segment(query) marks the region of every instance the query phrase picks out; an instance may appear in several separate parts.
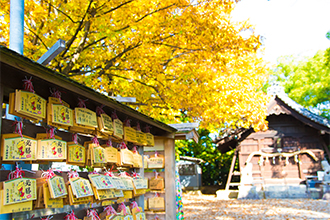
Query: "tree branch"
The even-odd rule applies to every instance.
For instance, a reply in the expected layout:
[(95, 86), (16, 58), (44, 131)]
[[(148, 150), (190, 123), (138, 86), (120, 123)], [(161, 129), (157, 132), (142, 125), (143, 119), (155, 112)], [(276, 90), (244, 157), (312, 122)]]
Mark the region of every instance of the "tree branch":
[(100, 39), (89, 44), (84, 47), (83, 50), (84, 50), (93, 45), (107, 38), (108, 37), (104, 37), (100, 38)]
[[(126, 53), (138, 47), (143, 44), (141, 44), (140, 42), (135, 45), (132, 45), (123, 50), (122, 52), (118, 54), (114, 57), (109, 60), (105, 61), (106, 65), (103, 69), (101, 65), (97, 66), (94, 68), (90, 70), (86, 71), (80, 71), (79, 69), (71, 70), (67, 73), (70, 76), (75, 76), (84, 74), (89, 73), (90, 73), (96, 70), (101, 69), (99, 73), (96, 74), (99, 76), (100, 76), (104, 74), (105, 70), (109, 69), (114, 66), (114, 62), (119, 58), (123, 56)], [(136, 71), (137, 70), (131, 69), (132, 71)], [(127, 71), (129, 71), (128, 68)], [(119, 68), (118, 70), (120, 70)]]
[(96, 11), (100, 10), (105, 6), (107, 2), (104, 2), (102, 5), (96, 8)]
[(137, 22), (141, 21), (142, 20), (146, 17), (153, 14), (158, 12), (162, 10), (165, 10), (175, 5), (176, 4), (171, 4), (173, 5), (169, 5), (163, 8), (158, 9), (152, 12), (145, 15), (136, 21)]
[(105, 70), (106, 70), (113, 66), (115, 61), (119, 58), (121, 57), (126, 53), (142, 45), (142, 43), (140, 42), (135, 45), (131, 45), (125, 49), (120, 53), (116, 55), (116, 56), (111, 59), (107, 61), (106, 60), (106, 65), (98, 74), (98, 76), (100, 76), (104, 74)]
[(128, 1), (123, 3), (115, 7), (110, 9), (110, 10), (107, 11), (102, 14), (103, 15), (110, 13), (118, 9), (123, 6), (132, 2), (134, 0), (130, 0)]
[(49, 48), (38, 35), (38, 34), (33, 31), (33, 30), (26, 26), (24, 27), (27, 29), (35, 35), (41, 42), (44, 47), (48, 50)]
[(103, 68), (100, 66), (98, 66), (90, 70), (82, 71), (78, 69), (72, 70), (70, 70), (69, 74), (70, 78), (72, 76), (84, 75), (82, 74), (92, 73), (94, 71)]
[(160, 92), (159, 91), (155, 86), (149, 85), (146, 83), (139, 80), (128, 78), (124, 76), (122, 76), (115, 74), (110, 73), (106, 74), (108, 75), (120, 78), (127, 80), (131, 80), (138, 83), (151, 88), (157, 93), (159, 97), (163, 102), (163, 103), (167, 103), (165, 101), (161, 96)]
[[(139, 22), (148, 16), (158, 12), (162, 10), (168, 9), (169, 8), (175, 5), (176, 4), (172, 4), (172, 5), (167, 6), (163, 8), (158, 9), (152, 12), (145, 15), (139, 19), (135, 21), (135, 23)], [(130, 25), (128, 25), (120, 29), (116, 30), (114, 31), (117, 32), (118, 32), (126, 29), (130, 27)]]
[(178, 49), (192, 51), (205, 51), (205, 49), (198, 49), (184, 48), (177, 46), (171, 45), (164, 43), (160, 43), (152, 42), (153, 44), (162, 45), (173, 48)]
[(91, 5), (93, 1), (94, 0), (90, 0), (89, 4), (85, 13), (81, 21), (80, 21), (75, 33), (71, 38), (66, 44), (66, 48), (64, 52), (61, 55), (62, 59), (64, 56), (70, 48), (77, 36), (79, 32), (80, 31), (81, 31), (84, 21), (90, 9)]
[(160, 65), (167, 66), (169, 63), (170, 62), (176, 58), (178, 58), (182, 55), (187, 54), (185, 53), (182, 53), (178, 54), (171, 58), (166, 61), (166, 62)]
[(78, 21), (74, 21), (69, 15), (58, 8), (50, 3), (51, 2), (47, 2), (49, 5), (61, 13), (65, 16), (73, 23), (78, 23)]

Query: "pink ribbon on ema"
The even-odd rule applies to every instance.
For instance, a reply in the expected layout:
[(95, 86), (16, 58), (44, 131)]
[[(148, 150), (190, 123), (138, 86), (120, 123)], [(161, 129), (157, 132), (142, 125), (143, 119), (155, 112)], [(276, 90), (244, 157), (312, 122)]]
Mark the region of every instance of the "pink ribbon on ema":
[(141, 129), (139, 121), (138, 123), (137, 121), (136, 130), (141, 132)]
[(49, 179), (55, 176), (54, 170), (55, 171), (61, 173), (62, 173), (60, 170), (52, 168), (53, 169), (46, 170), (48, 171), (43, 171), (43, 174), (42, 172), (41, 177), (46, 178), (44, 179)]
[(79, 144), (78, 143), (79, 138), (77, 133), (73, 133), (75, 134), (72, 134), (72, 140), (75, 144)]
[(155, 175), (155, 179), (157, 179), (159, 175), (159, 173), (154, 169), (153, 171)]
[(136, 212), (141, 212), (141, 210), (140, 210), (136, 201), (133, 201), (130, 205), (130, 209), (132, 210), (134, 208), (138, 208), (136, 210), (138, 211)]
[(105, 114), (105, 111), (103, 109), (104, 105), (100, 105), (102, 106), (97, 106), (96, 108), (96, 112), (97, 116), (100, 116), (101, 114)]
[(92, 209), (88, 209), (90, 210), (87, 210), (87, 217), (93, 218), (91, 219), (93, 220), (100, 220), (100, 218), (97, 213), (96, 210)]
[(145, 127), (145, 131), (146, 133), (150, 133), (151, 126), (147, 125)]
[(53, 216), (48, 216), (44, 218), (41, 218), (41, 220), (49, 220), (53, 218)]
[(18, 165), (17, 165), (14, 171), (11, 171), (8, 175), (8, 180), (19, 178), (21, 178), (25, 177), (25, 172), (21, 169), (23, 168), (19, 168)]
[(98, 145), (99, 145), (99, 140), (98, 142), (97, 136), (94, 136), (92, 139), (92, 143)]
[(124, 125), (127, 127), (131, 127), (131, 126), (130, 122), (131, 124), (131, 119), (127, 119), (124, 121)]
[(108, 147), (112, 147), (112, 142), (111, 138), (107, 140), (106, 144)]
[(23, 131), (22, 133), (23, 127), (23, 122), (21, 121), (17, 121), (16, 117), (15, 120), (16, 121), (12, 124), (15, 125), (15, 129), (14, 133), (18, 134), (22, 137), (20, 138), (23, 138)]
[(137, 173), (135, 172), (132, 172), (132, 176), (133, 178), (137, 178), (141, 176)]
[(34, 88), (32, 82), (32, 78), (31, 76), (29, 80), (26, 76), (25, 79), (21, 80), (24, 82), (23, 87), (24, 85), (24, 90), (27, 91), (34, 93), (35, 93)]
[(104, 212), (108, 213), (107, 214), (107, 216), (113, 214), (113, 215), (117, 215), (117, 213), (114, 208), (110, 205), (104, 208)]
[(125, 204), (122, 202), (118, 207), (118, 212), (124, 211), (123, 212), (124, 216), (128, 215)]
[(120, 149), (128, 149), (125, 143), (126, 142), (121, 142), (120, 147)]
[(55, 139), (56, 128), (55, 127), (51, 127), (48, 131), (49, 138), (51, 139)]
[(15, 122), (13, 124), (15, 127), (15, 129), (14, 133), (19, 134), (21, 137), (22, 139), (23, 137), (22, 131), (23, 127), (23, 123), (22, 121), (18, 121), (15, 117)]
[(116, 113), (116, 110), (113, 111), (111, 116), (113, 120), (116, 119), (118, 119), (118, 117)]
[(113, 170), (114, 166), (112, 166), (110, 170), (105, 170), (107, 171), (103, 174), (107, 176), (113, 177), (116, 176), (112, 173), (118, 170)]
[(79, 176), (78, 172), (74, 170), (70, 170), (67, 174), (69, 179), (79, 177)]
[(67, 214), (64, 218), (66, 220), (79, 220), (75, 215), (73, 209), (71, 212)]
[(79, 102), (78, 103), (78, 107), (82, 108), (86, 108), (86, 104), (85, 103), (89, 100), (87, 99), (85, 100), (78, 98)]
[(62, 103), (63, 105), (61, 97), (61, 92), (58, 90), (54, 88), (52, 88), (51, 90), (50, 88), (51, 97), (54, 97), (59, 99), (60, 103)]
[(91, 173), (90, 171), (89, 174), (100, 174), (96, 171), (94, 169)]

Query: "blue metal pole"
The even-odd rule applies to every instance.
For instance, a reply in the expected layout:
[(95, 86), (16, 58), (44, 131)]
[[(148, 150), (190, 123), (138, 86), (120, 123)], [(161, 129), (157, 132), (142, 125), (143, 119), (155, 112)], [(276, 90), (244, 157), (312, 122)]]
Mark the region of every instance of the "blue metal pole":
[[(9, 47), (10, 49), (15, 51), (18, 53), (23, 55), (23, 51), (24, 31), (24, 0), (10, 0), (10, 38)], [(0, 219), (4, 220), (8, 220), (12, 219), (12, 214), (10, 213), (8, 214), (0, 214)], [(10, 168), (11, 165), (7, 165), (6, 168)]]
[(10, 0), (10, 43), (9, 48), (17, 52), (18, 53), (23, 54), (23, 50), (24, 30), (24, 0)]

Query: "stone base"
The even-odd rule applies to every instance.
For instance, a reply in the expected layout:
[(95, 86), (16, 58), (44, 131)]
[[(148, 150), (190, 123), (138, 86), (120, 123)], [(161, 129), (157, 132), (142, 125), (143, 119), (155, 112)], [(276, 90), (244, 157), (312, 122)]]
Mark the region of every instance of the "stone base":
[(320, 199), (322, 198), (322, 190), (314, 188), (308, 190), (307, 192), (306, 185), (266, 185), (263, 187), (250, 186), (242, 185), (244, 186), (239, 186), (239, 190), (238, 199), (264, 199), (262, 198), (269, 199), (299, 199), (303, 198)]
[(304, 198), (308, 198), (308, 194), (306, 192), (306, 185), (266, 185), (265, 188), (265, 197), (266, 199), (270, 198), (281, 199), (291, 199)]
[(253, 186), (249, 186), (241, 185), (239, 188), (238, 199), (261, 199), (265, 198), (263, 189), (262, 188), (262, 187)]
[(238, 190), (217, 190), (216, 193), (217, 198), (219, 199), (226, 200), (233, 199), (237, 199), (238, 195)]

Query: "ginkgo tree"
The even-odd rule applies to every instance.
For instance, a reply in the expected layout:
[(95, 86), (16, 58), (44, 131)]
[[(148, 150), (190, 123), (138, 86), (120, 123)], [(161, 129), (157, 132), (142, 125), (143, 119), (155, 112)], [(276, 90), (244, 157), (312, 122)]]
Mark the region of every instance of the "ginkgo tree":
[[(44, 53), (60, 38), (66, 41), (66, 49), (50, 63), (49, 67), (104, 94), (136, 97), (137, 103), (132, 107), (157, 119), (167, 122), (179, 121), (182, 114), (191, 121), (200, 121), (203, 128), (214, 129), (224, 126), (253, 127), (257, 130), (265, 128), (266, 97), (259, 89), (267, 77), (266, 64), (257, 55), (261, 45), (259, 36), (252, 33), (249, 37), (243, 38), (240, 32), (253, 29), (247, 22), (235, 23), (231, 21), (231, 13), (236, 3), (232, 1), (220, 0), (83, 0), (25, 0), (25, 24), (24, 55), (36, 61)], [(9, 45), (9, 1), (0, 1), (1, 44)]]

